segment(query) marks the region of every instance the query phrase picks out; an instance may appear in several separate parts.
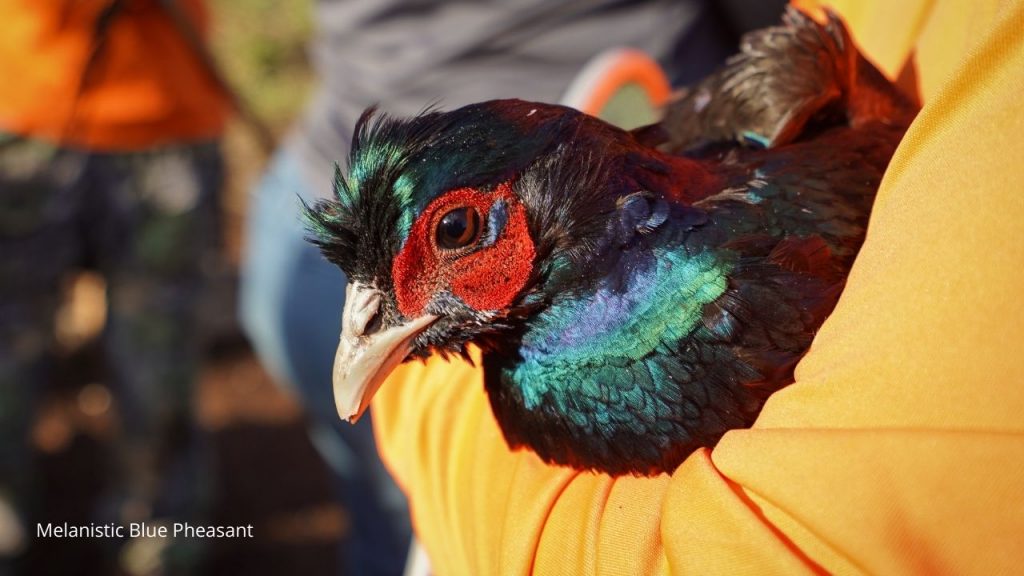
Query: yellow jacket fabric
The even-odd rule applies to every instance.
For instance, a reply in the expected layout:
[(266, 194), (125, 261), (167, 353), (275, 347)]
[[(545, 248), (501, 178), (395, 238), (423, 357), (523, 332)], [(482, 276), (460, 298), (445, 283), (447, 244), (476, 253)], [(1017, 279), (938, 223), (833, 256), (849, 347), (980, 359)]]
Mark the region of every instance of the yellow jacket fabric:
[(915, 56), (924, 107), (899, 148), (881, 186), (864, 245), (839, 304), (796, 371), (796, 383), (772, 396), (752, 429), (730, 431), (713, 450), (698, 450), (671, 475), (615, 478), (544, 465), (531, 451), (509, 451), (490, 411), (478, 369), (437, 359), (402, 366), (380, 390), (373, 406), (382, 454), (411, 500), (414, 526), (437, 574), (663, 574), (937, 573), (1010, 574), (1024, 570), (1024, 127), (1024, 1), (854, 1), (834, 2), (868, 55), (893, 77)]

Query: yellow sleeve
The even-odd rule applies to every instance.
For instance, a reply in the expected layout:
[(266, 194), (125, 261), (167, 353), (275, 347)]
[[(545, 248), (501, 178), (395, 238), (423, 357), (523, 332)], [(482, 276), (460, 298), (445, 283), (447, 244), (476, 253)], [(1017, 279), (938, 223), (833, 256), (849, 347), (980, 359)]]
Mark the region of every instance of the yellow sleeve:
[[(897, 70), (914, 48), (926, 105), (900, 146), (880, 190), (865, 243), (840, 302), (796, 371), (797, 382), (772, 396), (753, 428), (729, 432), (715, 449), (697, 451), (669, 477), (618, 479), (543, 465), (530, 451), (509, 452), (492, 415), (476, 368), (434, 360), (402, 366), (382, 388), (373, 406), (382, 453), (411, 499), (415, 528), (438, 574), (578, 574), (691, 573), (695, 574), (902, 573), (1016, 573), (1024, 563), (1024, 224), (1024, 2), (946, 2), (938, 0), (915, 12), (914, 42), (892, 35), (903, 56), (888, 55), (883, 38), (865, 31), (866, 47), (890, 59), (889, 71)], [(851, 3), (851, 26), (859, 38), (862, 27), (885, 21), (890, 2)], [(943, 37), (959, 44), (955, 53), (940, 44)]]

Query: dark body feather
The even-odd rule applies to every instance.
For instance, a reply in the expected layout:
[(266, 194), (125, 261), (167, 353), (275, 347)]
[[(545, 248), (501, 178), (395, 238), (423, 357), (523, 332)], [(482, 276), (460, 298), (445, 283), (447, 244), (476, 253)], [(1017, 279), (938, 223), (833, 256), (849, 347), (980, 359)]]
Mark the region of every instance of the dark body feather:
[[(674, 469), (696, 447), (714, 445), (725, 431), (750, 425), (769, 394), (793, 381), (792, 371), (836, 301), (863, 238), (875, 190), (915, 110), (858, 53), (836, 19), (823, 27), (792, 11), (784, 26), (752, 34), (744, 41), (744, 52), (720, 72), (680, 95), (661, 124), (628, 133), (570, 109), (511, 100), (483, 103), (447, 113), (429, 113), (409, 121), (365, 120), (356, 136), (349, 179), (338, 179), (338, 201), (322, 203), (310, 211), (319, 245), (352, 277), (385, 286), (381, 325), (401, 321), (391, 268), (424, 208), (453, 188), (492, 190), (507, 181), (525, 211), (534, 256), (530, 278), (507, 306), (497, 310), (476, 310), (449, 291), (439, 290), (426, 310), (441, 317), (414, 340), (413, 356), (463, 351), (469, 341), (484, 348), (485, 385), (495, 414), (510, 445), (528, 447), (550, 462), (618, 474), (651, 474)], [(505, 220), (488, 217), (491, 236), (500, 234)]]
[[(808, 141), (768, 150), (733, 150), (705, 160), (715, 178), (715, 192), (685, 208), (672, 205), (667, 221), (648, 233), (635, 232), (593, 255), (602, 280), (569, 280), (560, 288), (549, 286), (552, 301), (570, 299), (569, 309), (588, 297), (632, 289), (643, 281), (651, 260), (664, 259), (667, 254), (685, 254), (678, 264), (708, 256), (724, 280), (724, 289), (706, 301), (688, 290), (658, 296), (680, 300), (676, 309), (662, 312), (696, 318), (681, 334), (665, 328), (655, 344), (636, 354), (623, 339), (642, 337), (628, 332), (605, 350), (592, 350), (585, 360), (534, 372), (523, 369), (522, 337), (500, 339), (485, 357), (486, 383), (496, 415), (511, 445), (529, 446), (550, 461), (615, 473), (652, 473), (672, 469), (696, 447), (714, 445), (725, 431), (750, 425), (769, 394), (792, 381), (792, 368), (807, 350), (818, 327), (833, 308), (863, 236), (875, 191), (902, 131), (879, 124), (862, 130), (835, 129)], [(550, 334), (552, 307), (533, 315), (522, 327), (526, 340), (532, 328)], [(592, 323), (592, 334), (609, 329), (598, 316), (573, 315), (574, 329)], [(523, 390), (537, 388), (533, 378), (557, 380), (530, 402)], [(699, 307), (684, 306), (687, 298), (697, 300)], [(524, 352), (537, 355), (542, 344)], [(541, 352), (558, 352), (556, 343)], [(600, 409), (610, 403), (616, 410)]]

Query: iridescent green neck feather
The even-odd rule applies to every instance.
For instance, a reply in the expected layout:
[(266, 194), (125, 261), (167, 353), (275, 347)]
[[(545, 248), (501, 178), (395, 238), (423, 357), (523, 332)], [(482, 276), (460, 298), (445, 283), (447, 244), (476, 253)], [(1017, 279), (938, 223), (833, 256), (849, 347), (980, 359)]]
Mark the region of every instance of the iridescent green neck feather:
[(530, 321), (516, 353), (503, 362), (488, 357), (489, 386), (498, 418), (514, 417), (519, 424), (508, 438), (514, 444), (550, 444), (541, 452), (546, 457), (572, 461), (576, 455), (561, 448), (564, 443), (551, 439), (553, 429), (587, 443), (589, 461), (573, 462), (580, 467), (608, 469), (620, 463), (624, 468), (616, 472), (650, 472), (642, 467), (661, 461), (661, 456), (675, 457), (676, 447), (688, 443), (688, 423), (697, 422), (705, 410), (708, 398), (685, 398), (684, 382), (699, 375), (693, 373), (695, 365), (681, 361), (676, 351), (687, 348), (712, 354), (695, 336), (704, 329), (704, 308), (726, 293), (732, 264), (729, 258), (708, 250), (691, 256), (682, 246), (658, 248), (620, 260), (619, 269), (609, 273), (591, 292), (557, 301)]
[[(672, 349), (691, 332), (701, 316), (702, 307), (722, 294), (727, 285), (725, 264), (707, 252), (693, 257), (680, 252), (658, 250), (642, 269), (636, 269), (615, 287), (606, 282), (585, 297), (564, 300), (552, 306), (533, 320), (520, 345), (521, 362), (503, 376), (515, 385), (527, 410), (543, 410), (545, 405), (567, 406), (576, 402), (581, 410), (599, 412), (617, 409), (616, 402), (603, 400), (622, 388), (621, 381), (632, 380), (630, 364), (642, 361), (660, 348)], [(656, 396), (659, 388), (674, 386), (668, 378), (657, 378), (648, 391)], [(594, 378), (575, 382), (571, 374), (595, 374)], [(644, 409), (657, 412), (657, 403), (651, 403)]]

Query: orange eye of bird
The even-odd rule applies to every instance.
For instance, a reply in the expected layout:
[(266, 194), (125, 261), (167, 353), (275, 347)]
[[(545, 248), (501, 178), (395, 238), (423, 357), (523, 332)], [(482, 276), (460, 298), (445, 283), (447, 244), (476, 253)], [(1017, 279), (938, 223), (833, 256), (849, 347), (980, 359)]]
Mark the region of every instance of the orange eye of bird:
[(447, 212), (438, 223), (436, 233), (437, 243), (440, 248), (450, 250), (463, 248), (475, 242), (479, 236), (481, 219), (478, 212), (472, 207), (460, 207)]

